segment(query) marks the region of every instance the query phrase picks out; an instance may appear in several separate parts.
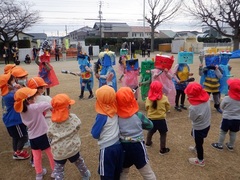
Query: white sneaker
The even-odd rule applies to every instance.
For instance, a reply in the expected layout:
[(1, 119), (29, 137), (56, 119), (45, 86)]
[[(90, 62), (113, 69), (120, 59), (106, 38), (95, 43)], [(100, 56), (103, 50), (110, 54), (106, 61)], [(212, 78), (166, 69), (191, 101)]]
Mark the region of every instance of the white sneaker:
[(189, 158), (189, 163), (195, 165), (203, 167), (205, 166), (205, 164), (204, 160), (200, 161), (199, 160), (198, 158)]
[(37, 174), (36, 176), (36, 180), (42, 180), (44, 175), (46, 175), (47, 171), (44, 167), (42, 170), (42, 173)]
[(89, 180), (91, 176), (91, 174), (89, 170), (87, 170), (85, 174), (86, 175), (82, 177), (82, 180)]
[(189, 146), (188, 150), (189, 148), (189, 152), (190, 151), (194, 153), (197, 153), (196, 148), (195, 146)]

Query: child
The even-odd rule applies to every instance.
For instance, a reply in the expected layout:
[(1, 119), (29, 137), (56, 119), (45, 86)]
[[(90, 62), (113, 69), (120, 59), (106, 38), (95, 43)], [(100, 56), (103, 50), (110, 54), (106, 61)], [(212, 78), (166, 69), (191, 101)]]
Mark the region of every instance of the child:
[(202, 64), (199, 65), (199, 74), (201, 77), (200, 82), (202, 86), (203, 86), (205, 91), (207, 91), (209, 95), (211, 94), (213, 95), (214, 107), (219, 113), (222, 113), (222, 111), (220, 108), (220, 95), (221, 97), (220, 90), (220, 79), (223, 77), (222, 70), (219, 66), (219, 55), (215, 55), (209, 54), (210, 55), (205, 55), (205, 61), (206, 67), (204, 67), (204, 69)]
[(143, 129), (149, 130), (153, 127), (152, 122), (145, 117), (141, 112), (138, 112), (139, 108), (133, 92), (129, 87), (122, 87), (117, 91), (116, 95), (118, 107), (117, 113), (119, 117), (118, 120), (120, 131), (120, 140), (122, 144), (124, 151), (123, 171), (121, 174), (121, 179), (126, 179), (129, 172), (129, 168), (134, 164), (144, 179), (152, 180), (156, 180), (155, 175), (150, 166), (148, 162), (148, 156), (144, 144), (144, 140)]
[[(14, 109), (18, 112), (20, 113), (23, 122), (28, 128), (28, 134), (32, 151), (35, 168), (36, 174), (36, 180), (42, 180), (44, 175), (48, 172), (45, 168), (42, 168), (42, 151), (45, 151), (48, 157), (52, 171), (54, 170), (54, 162), (52, 153), (47, 134), (48, 127), (43, 114), (45, 111), (51, 108), (51, 104), (46, 102), (36, 103), (35, 102), (35, 95), (37, 91), (37, 89), (31, 89), (27, 87), (24, 87), (18, 90), (17, 90), (14, 96), (15, 101), (14, 105)], [(54, 173), (52, 173), (50, 177), (54, 178)]]
[(141, 82), (141, 84), (145, 84), (148, 83), (150, 87), (151, 82), (155, 81), (159, 81), (163, 86), (163, 90), (162, 88), (163, 93), (167, 96), (169, 101), (171, 105), (173, 105), (175, 104), (175, 100), (176, 92), (174, 84), (172, 80), (173, 76), (173, 74), (171, 70), (172, 65), (174, 61), (174, 57), (173, 56), (159, 55), (157, 54), (155, 58), (154, 67), (154, 69), (151, 69), (151, 80), (148, 80), (144, 82)]
[(195, 158), (189, 158), (189, 163), (200, 166), (205, 166), (204, 157), (204, 152), (203, 148), (204, 138), (206, 138), (208, 134), (210, 127), (211, 111), (209, 99), (209, 95), (202, 87), (199, 83), (195, 82), (193, 82), (188, 85), (185, 90), (185, 94), (187, 94), (189, 103), (190, 103), (189, 110), (189, 117), (192, 122), (192, 131), (191, 133), (194, 138), (195, 142), (195, 147), (189, 146), (189, 150), (196, 152), (197, 150), (197, 157)]
[[(45, 102), (51, 103), (52, 98), (49, 96), (43, 95), (47, 86), (47, 82), (46, 84), (43, 79), (40, 77), (34, 77), (30, 79), (29, 79), (27, 83), (27, 87), (31, 88), (32, 89), (37, 89), (37, 91), (35, 97), (35, 101), (36, 103)], [(46, 111), (45, 110), (44, 116), (46, 121), (49, 127), (51, 124), (51, 114), (52, 114), (50, 109)]]
[[(181, 112), (182, 109), (187, 110), (187, 107), (184, 105), (185, 101), (185, 95), (184, 91), (188, 84), (187, 80), (190, 78), (188, 77), (193, 75), (193, 73), (190, 73), (190, 68), (188, 64), (191, 64), (193, 61), (193, 53), (191, 52), (179, 52), (178, 55), (178, 64), (175, 65), (173, 73), (175, 74), (173, 81), (176, 89), (175, 106), (174, 108), (178, 111)], [(180, 107), (179, 104), (179, 98), (180, 100)]]
[(166, 113), (170, 108), (170, 104), (167, 97), (164, 95), (162, 90), (163, 86), (159, 81), (155, 81), (151, 83), (149, 93), (145, 103), (145, 107), (147, 112), (147, 117), (151, 120), (153, 124), (153, 129), (149, 130), (147, 135), (146, 146), (151, 146), (152, 144), (152, 137), (156, 131), (159, 131), (160, 135), (160, 154), (163, 155), (169, 152), (171, 150), (170, 149), (166, 147), (166, 141), (167, 133), (168, 129), (166, 121)]
[(122, 170), (123, 152), (122, 146), (119, 140), (119, 129), (117, 112), (117, 108), (116, 95), (115, 90), (111, 87), (107, 85), (103, 85), (103, 86), (96, 90), (96, 103), (95, 108), (97, 113), (96, 120), (92, 128), (91, 133), (94, 139), (98, 139), (98, 145), (100, 146), (99, 161), (99, 165), (98, 172), (102, 180), (106, 179), (112, 179), (117, 180), (120, 178), (120, 174)]
[(227, 82), (229, 86), (228, 96), (225, 96), (222, 101), (220, 105), (222, 110), (223, 110), (222, 117), (223, 118), (221, 124), (220, 130), (219, 139), (217, 143), (212, 143), (212, 147), (217, 148), (215, 149), (222, 150), (223, 148), (223, 143), (225, 139), (225, 137), (228, 131), (229, 131), (229, 140), (230, 141), (225, 144), (227, 148), (229, 151), (233, 151), (234, 147), (234, 144), (236, 140), (236, 135), (239, 130), (240, 124), (240, 93), (239, 95), (240, 89), (240, 80), (238, 79), (229, 79)]
[(80, 76), (80, 81), (81, 93), (79, 97), (79, 99), (83, 99), (84, 97), (85, 86), (86, 86), (89, 93), (88, 99), (92, 99), (94, 97), (93, 94), (92, 90), (93, 84), (93, 75), (91, 67), (92, 66), (90, 62), (90, 57), (86, 55), (82, 54), (79, 54), (81, 55), (78, 55), (78, 62), (80, 70), (80, 73), (76, 73)]
[[(35, 62), (39, 67), (39, 71), (38, 75), (44, 79), (44, 81), (49, 85), (46, 88), (47, 95), (50, 95), (50, 88), (55, 86), (59, 84), (59, 82), (54, 70), (50, 63), (50, 48), (47, 41), (43, 42), (45, 43), (43, 47), (43, 54), (42, 54), (39, 52), (38, 51), (39, 54), (35, 60)], [(40, 62), (39, 60), (40, 58)]]
[(128, 60), (126, 61), (125, 76), (123, 82), (123, 87), (130, 87), (132, 89), (136, 89), (134, 94), (136, 101), (138, 98), (139, 90), (135, 88), (139, 86), (138, 77), (140, 74), (140, 69), (138, 63), (138, 59), (130, 59), (132, 60)]
[(31, 59), (28, 53), (25, 57), (24, 63), (25, 61), (26, 64), (30, 64), (31, 63)]
[(13, 75), (15, 79), (17, 84), (18, 84), (22, 87), (26, 87), (28, 78), (28, 72), (23, 68), (19, 66), (16, 67), (14, 67), (11, 71), (12, 76)]
[(51, 140), (51, 145), (54, 159), (55, 163), (54, 174), (56, 180), (64, 179), (64, 166), (68, 159), (72, 163), (77, 167), (81, 175), (83, 180), (89, 180), (90, 176), (91, 176), (90, 172), (86, 166), (82, 157), (79, 152), (80, 147), (81, 143), (79, 135), (80, 126), (81, 122), (79, 118), (74, 114), (70, 113), (71, 106), (76, 102), (70, 99), (66, 94), (58, 94), (52, 98), (51, 105), (52, 103), (52, 124), (49, 128), (48, 132), (48, 136)]
[(0, 75), (0, 85), (2, 98), (3, 112), (3, 121), (6, 127), (8, 132), (12, 139), (12, 145), (14, 153), (13, 155), (13, 159), (28, 159), (30, 156), (28, 152), (24, 150), (23, 151), (24, 145), (28, 140), (28, 136), (26, 127), (23, 123), (19, 113), (14, 110), (14, 101), (15, 87), (14, 87), (16, 83), (14, 77), (9, 73), (6, 74), (4, 74)]

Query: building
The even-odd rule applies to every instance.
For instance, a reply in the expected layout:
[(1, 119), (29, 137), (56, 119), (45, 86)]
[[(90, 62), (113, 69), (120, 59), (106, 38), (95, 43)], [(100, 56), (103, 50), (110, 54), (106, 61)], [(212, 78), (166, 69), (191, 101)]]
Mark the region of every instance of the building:
[(138, 26), (131, 26), (131, 30), (128, 34), (128, 38), (140, 38), (144, 39), (147, 38), (151, 38), (151, 29), (148, 25), (148, 27)]
[(131, 27), (126, 24), (128, 23), (122, 23), (106, 22), (102, 22), (101, 25), (101, 30), (100, 27), (100, 22), (96, 22), (93, 27), (93, 29), (98, 30), (99, 34), (99, 36), (101, 32), (101, 36), (99, 37), (106, 38), (114, 38), (112, 37), (119, 38), (127, 38), (129, 33), (130, 31), (131, 33)]

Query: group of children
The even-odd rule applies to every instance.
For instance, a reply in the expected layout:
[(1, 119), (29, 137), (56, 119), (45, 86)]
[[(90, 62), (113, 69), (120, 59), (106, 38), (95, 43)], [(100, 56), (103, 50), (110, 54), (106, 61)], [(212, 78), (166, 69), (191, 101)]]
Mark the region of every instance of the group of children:
[(4, 67), (4, 74), (0, 75), (0, 85), (2, 98), (3, 114), (3, 120), (9, 134), (12, 138), (13, 150), (13, 159), (18, 159), (22, 160), (27, 159), (31, 156), (27, 150), (24, 150), (24, 145), (29, 140), (32, 154), (31, 162), (36, 172), (36, 180), (42, 180), (47, 171), (46, 169), (42, 167), (42, 150), (47, 154), (52, 172), (51, 177), (59, 180), (64, 178), (64, 166), (67, 160), (75, 164), (81, 175), (82, 179), (86, 180), (90, 178), (91, 174), (84, 162), (82, 157), (79, 152), (80, 146), (80, 141), (79, 132), (81, 121), (75, 114), (70, 113), (70, 107), (76, 102), (70, 99), (67, 94), (58, 94), (52, 98), (48, 96), (43, 95), (48, 84), (40, 77), (27, 78), (28, 72), (21, 67), (9, 64)]
[[(116, 75), (112, 71), (112, 62), (111, 58), (105, 58), (106, 54), (103, 54), (102, 64), (104, 68), (99, 74), (99, 78), (102, 78), (101, 85), (96, 91), (96, 102), (95, 109), (97, 113), (95, 121), (91, 131), (93, 138), (97, 139), (100, 147), (98, 173), (102, 179), (127, 179), (129, 168), (134, 164), (144, 179), (157, 179), (149, 163), (146, 147), (150, 147), (153, 144), (152, 137), (157, 130), (160, 133), (159, 154), (164, 155), (171, 151), (166, 144), (167, 134), (168, 130), (166, 118), (171, 106), (174, 102), (176, 110), (187, 109), (184, 103), (186, 93), (189, 103), (189, 117), (192, 122), (192, 129), (191, 133), (194, 138), (195, 146), (188, 147), (192, 151), (197, 152), (197, 157), (193, 158), (189, 158), (189, 162), (194, 165), (205, 166), (204, 157), (203, 143), (209, 132), (211, 116), (209, 96), (210, 93), (206, 87), (196, 82), (188, 83), (189, 76), (193, 75), (189, 70), (187, 63), (179, 63), (175, 66), (173, 74), (170, 70), (171, 66), (161, 66), (173, 58), (165, 56), (156, 61), (155, 60), (156, 68), (145, 73), (151, 73), (151, 77), (145, 103), (146, 116), (139, 111), (136, 93), (134, 86), (122, 87), (117, 90), (115, 86), (116, 82)], [(47, 171), (42, 165), (42, 151), (44, 150), (47, 154), (52, 172), (51, 177), (57, 179), (64, 179), (64, 166), (67, 160), (76, 165), (83, 179), (89, 179), (91, 174), (84, 162), (83, 158), (79, 152), (80, 145), (79, 130), (81, 122), (78, 117), (70, 112), (71, 106), (76, 102), (64, 94), (58, 94), (52, 98), (42, 95), (49, 84), (40, 77), (34, 77), (28, 80), (27, 78), (28, 74), (24, 69), (19, 66), (11, 65), (6, 65), (4, 74), (0, 75), (0, 84), (3, 107), (3, 121), (13, 142), (13, 159), (28, 159), (31, 155), (25, 150), (23, 150), (24, 145), (29, 139), (32, 151), (33, 163), (35, 167), (36, 175), (36, 180), (41, 180)], [(218, 142), (212, 144), (213, 147), (219, 150), (223, 150), (223, 142), (228, 131), (230, 131), (230, 140), (225, 145), (231, 152), (234, 148), (234, 144), (236, 139), (236, 134), (239, 130), (240, 122), (240, 99), (239, 95), (240, 89), (240, 79), (229, 79), (227, 82), (229, 87), (228, 96), (225, 96), (220, 105), (214, 108), (220, 108), (223, 116)], [(169, 79), (176, 86), (168, 86), (163, 80), (159, 80), (159, 76), (163, 77), (164, 74), (164, 79)], [(131, 68), (127, 70), (140, 71), (135, 67), (136, 61), (129, 64)], [(176, 90), (174, 101), (170, 101), (170, 92)], [(148, 131), (145, 144), (143, 133), (144, 129)], [(89, 72), (84, 63), (80, 62), (79, 65), (84, 67), (85, 72)], [(208, 65), (207, 68), (214, 71), (221, 71)], [(208, 77), (204, 81), (205, 85), (210, 81)], [(181, 96), (180, 107), (179, 100)]]

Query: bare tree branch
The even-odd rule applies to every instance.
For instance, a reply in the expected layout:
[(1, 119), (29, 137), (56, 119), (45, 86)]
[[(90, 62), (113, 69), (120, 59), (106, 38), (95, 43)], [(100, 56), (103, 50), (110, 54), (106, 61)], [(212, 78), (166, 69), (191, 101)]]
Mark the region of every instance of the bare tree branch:
[[(209, 1), (201, 0), (191, 0), (191, 1), (193, 5), (192, 6), (185, 4), (184, 3), (185, 9), (185, 10), (195, 18), (197, 19), (201, 19), (203, 25), (206, 25), (213, 29), (222, 35), (228, 37), (232, 38), (234, 45), (233, 49), (235, 50), (239, 49), (240, 33), (240, 0), (213, 0)], [(227, 26), (232, 28), (234, 32), (226, 32), (223, 27), (223, 26)]]
[(39, 13), (38, 11), (31, 11), (31, 9), (32, 5), (30, 3), (21, 1), (21, 2), (13, 0), (0, 0), (0, 40), (8, 44), (14, 37), (18, 35), (19, 32), (23, 32), (23, 30), (30, 27), (34, 24), (40, 20)]
[(153, 50), (154, 38), (154, 33), (156, 28), (162, 23), (173, 18), (177, 11), (180, 9), (182, 1), (180, 0), (148, 0), (148, 4), (150, 8), (150, 16), (145, 16), (145, 18), (148, 24), (150, 25), (151, 29), (151, 50)]

